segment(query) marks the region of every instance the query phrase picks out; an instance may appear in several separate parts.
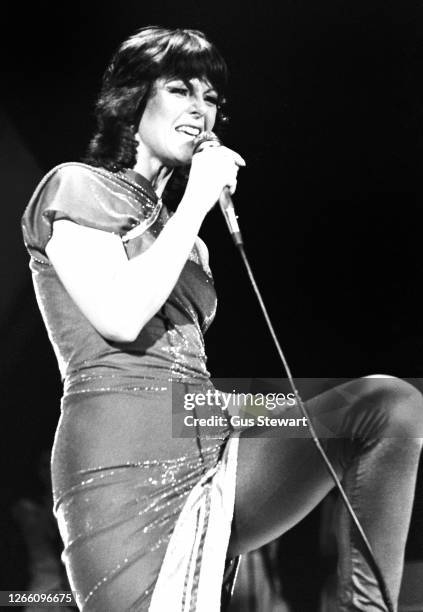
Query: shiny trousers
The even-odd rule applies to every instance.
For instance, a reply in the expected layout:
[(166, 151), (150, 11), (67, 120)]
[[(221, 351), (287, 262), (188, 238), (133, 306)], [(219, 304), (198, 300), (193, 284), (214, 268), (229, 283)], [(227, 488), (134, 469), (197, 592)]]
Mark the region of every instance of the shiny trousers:
[[(423, 415), (422, 396), (413, 385), (392, 377), (367, 377), (345, 383), (308, 401), (306, 405), (328, 455), (342, 481), (354, 509), (366, 533), (384, 577), (396, 611), (404, 560), (404, 552), (415, 492), (417, 468), (423, 439)], [(233, 555), (255, 549), (278, 537), (299, 521), (321, 501), (334, 485), (308, 433), (284, 435), (274, 429), (255, 426), (240, 433), (235, 509), (229, 553)], [(344, 507), (340, 503), (336, 524), (338, 551), (338, 581), (333, 600), (323, 612), (382, 611), (386, 609), (361, 540)], [(303, 416), (295, 405), (283, 414), (295, 418)]]

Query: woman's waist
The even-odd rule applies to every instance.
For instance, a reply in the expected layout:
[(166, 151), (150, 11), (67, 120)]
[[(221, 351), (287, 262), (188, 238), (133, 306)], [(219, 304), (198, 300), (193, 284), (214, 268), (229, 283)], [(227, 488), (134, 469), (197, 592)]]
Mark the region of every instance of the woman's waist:
[(164, 364), (145, 360), (116, 360), (114, 355), (113, 361), (103, 360), (99, 362), (85, 362), (67, 373), (64, 380), (64, 396), (76, 393), (82, 393), (108, 391), (165, 391), (171, 384), (179, 382), (197, 385), (211, 385), (210, 376), (207, 370), (177, 363)]

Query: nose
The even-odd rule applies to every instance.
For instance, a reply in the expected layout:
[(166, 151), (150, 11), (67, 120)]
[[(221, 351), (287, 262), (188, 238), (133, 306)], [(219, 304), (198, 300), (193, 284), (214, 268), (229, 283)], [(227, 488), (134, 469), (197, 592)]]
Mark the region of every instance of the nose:
[(197, 116), (204, 116), (207, 109), (207, 105), (202, 93), (198, 92), (193, 92), (191, 98), (191, 112)]

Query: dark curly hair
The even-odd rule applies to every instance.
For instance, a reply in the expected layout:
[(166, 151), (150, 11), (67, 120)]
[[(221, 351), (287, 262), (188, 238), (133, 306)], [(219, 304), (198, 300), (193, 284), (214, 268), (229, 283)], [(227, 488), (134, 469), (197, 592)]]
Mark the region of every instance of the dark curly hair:
[(154, 82), (158, 78), (179, 78), (186, 80), (193, 78), (207, 78), (218, 93), (218, 108), (216, 124), (217, 131), (225, 120), (222, 108), (224, 103), (224, 92), (227, 80), (227, 65), (218, 51), (202, 32), (189, 29), (168, 29), (155, 26), (143, 28), (122, 43), (113, 57), (103, 77), (102, 87), (95, 109), (97, 129), (89, 145), (84, 161), (89, 164), (103, 167), (113, 172), (128, 168), (133, 168), (136, 162), (136, 146), (135, 134)]

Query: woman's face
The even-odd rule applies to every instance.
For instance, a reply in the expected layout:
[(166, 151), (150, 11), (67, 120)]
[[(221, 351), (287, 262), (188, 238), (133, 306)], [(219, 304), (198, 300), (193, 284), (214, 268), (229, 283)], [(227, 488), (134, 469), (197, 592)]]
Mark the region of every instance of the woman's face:
[(193, 78), (187, 81), (177, 78), (170, 79), (157, 79), (154, 84), (139, 125), (138, 134), (140, 143), (138, 150), (138, 161), (143, 161), (149, 163), (156, 159), (161, 165), (172, 167), (190, 163), (193, 151), (193, 141), (200, 132), (213, 129), (216, 117), (218, 96), (217, 92), (207, 80)]

